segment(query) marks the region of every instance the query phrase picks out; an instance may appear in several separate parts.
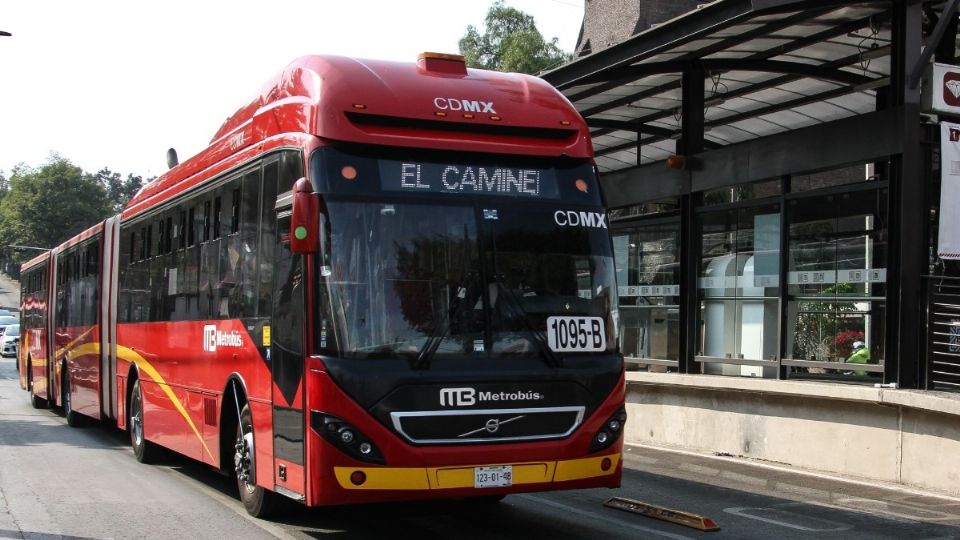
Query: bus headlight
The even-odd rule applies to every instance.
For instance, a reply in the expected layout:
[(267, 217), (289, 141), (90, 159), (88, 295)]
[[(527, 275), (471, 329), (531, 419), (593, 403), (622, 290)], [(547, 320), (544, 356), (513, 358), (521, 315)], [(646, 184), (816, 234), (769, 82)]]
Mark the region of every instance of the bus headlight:
[(588, 453), (593, 453), (607, 448), (621, 436), (627, 417), (625, 409), (621, 408), (608, 418), (594, 436), (588, 451)]
[(358, 460), (371, 463), (384, 464), (385, 460), (376, 445), (365, 435), (347, 422), (337, 417), (318, 411), (311, 411), (310, 416), (311, 428), (323, 438), (341, 451)]

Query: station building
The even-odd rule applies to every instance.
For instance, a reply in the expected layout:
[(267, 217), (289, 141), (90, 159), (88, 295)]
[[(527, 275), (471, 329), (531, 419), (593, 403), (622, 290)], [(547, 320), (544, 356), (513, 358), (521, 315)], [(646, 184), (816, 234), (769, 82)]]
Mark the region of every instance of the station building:
[(777, 461), (807, 468), (960, 493), (960, 464), (930, 465), (960, 451), (960, 275), (951, 245), (960, 234), (960, 198), (952, 195), (954, 176), (960, 177), (960, 156), (951, 161), (950, 122), (960, 123), (960, 72), (957, 43), (958, 1), (717, 0), (711, 3), (608, 0), (589, 0), (574, 60), (541, 76), (564, 92), (589, 123), (610, 215), (618, 282), (620, 346), (629, 364), (632, 441)]

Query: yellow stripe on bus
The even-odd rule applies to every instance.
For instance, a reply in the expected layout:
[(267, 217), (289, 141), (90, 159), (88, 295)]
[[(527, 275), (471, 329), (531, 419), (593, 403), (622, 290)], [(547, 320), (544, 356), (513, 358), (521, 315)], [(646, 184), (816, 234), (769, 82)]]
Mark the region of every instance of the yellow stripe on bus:
[(155, 381), (187, 423), (211, 459), (215, 461), (214, 457), (205, 442), (199, 430), (175, 394), (160, 374), (149, 362), (133, 349), (118, 345), (117, 348), (117, 357), (136, 364), (142, 373), (144, 373)]
[[(568, 481), (608, 476), (616, 472), (621, 455), (614, 454), (582, 459), (513, 464), (486, 464), (457, 467), (410, 468), (370, 467), (335, 467), (334, 472), (340, 486), (345, 489), (358, 490), (417, 490), (474, 488), (474, 467), (506, 465), (512, 465), (513, 469), (512, 485), (517, 485)], [(366, 479), (360, 486), (352, 484), (350, 477), (353, 472), (363, 472)], [(602, 461), (609, 458), (610, 464), (607, 470), (602, 470)]]

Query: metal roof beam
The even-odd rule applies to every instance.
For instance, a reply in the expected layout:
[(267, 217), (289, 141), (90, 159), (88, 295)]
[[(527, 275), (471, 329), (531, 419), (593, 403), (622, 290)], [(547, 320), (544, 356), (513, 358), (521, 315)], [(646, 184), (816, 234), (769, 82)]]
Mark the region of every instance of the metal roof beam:
[[(692, 60), (727, 49), (758, 37), (762, 37), (800, 22), (808, 20), (831, 10), (825, 9), (804, 11), (782, 20), (771, 22), (757, 28), (723, 40), (695, 52), (688, 53), (670, 61), (679, 62)], [(618, 80), (609, 80), (605, 83), (569, 97), (572, 102), (622, 85), (622, 81)], [(588, 84), (590, 80), (596, 77), (602, 77), (608, 73), (604, 70), (581, 80), (576, 84)], [(674, 72), (679, 70), (673, 68)]]
[[(637, 141), (617, 145), (618, 150), (628, 149), (638, 144), (642, 145), (650, 143), (677, 137), (680, 135), (680, 130), (675, 131), (665, 128), (638, 123), (634, 121), (625, 121), (601, 119), (588, 119), (588, 125), (592, 127), (599, 127), (606, 128), (612, 131), (626, 131), (638, 133), (638, 137), (642, 134), (653, 135), (646, 139), (641, 138)], [(703, 142), (706, 149), (715, 149), (723, 146), (708, 140)], [(603, 150), (596, 152), (596, 155), (602, 155), (609, 152)]]
[(639, 64), (622, 68), (618, 73), (618, 86), (645, 76), (656, 74), (671, 73), (698, 65), (707, 73), (729, 71), (739, 71), (764, 72), (799, 75), (812, 78), (855, 85), (869, 83), (873, 78), (832, 68), (799, 62), (776, 61), (761, 59), (754, 60), (748, 59), (710, 59), (708, 60), (696, 60), (679, 64), (674, 61)]
[[(718, 29), (738, 23), (752, 15), (761, 15), (787, 11), (820, 9), (826, 7), (840, 7), (848, 5), (848, 1), (834, 0), (724, 0), (711, 3), (680, 17), (684, 22), (671, 22), (648, 29), (622, 42), (572, 62), (545, 74), (544, 78), (560, 89), (579, 84), (580, 79), (600, 71), (631, 64), (644, 55), (660, 52), (664, 49), (692, 41)], [(886, 5), (889, 0), (875, 1)]]
[[(869, 24), (869, 17), (835, 27), (766, 51), (760, 52), (746, 57), (745, 60), (764, 60), (807, 47), (812, 44), (838, 36), (863, 27)], [(680, 89), (680, 80), (674, 82), (615, 99), (603, 104), (595, 106), (580, 112), (584, 117), (655, 95), (664, 91)], [(584, 93), (568, 97), (574, 104), (577, 100), (588, 96)], [(677, 66), (676, 72), (680, 72), (680, 66)], [(820, 67), (826, 67), (830, 64), (825, 64)]]
[[(730, 124), (744, 120), (827, 100), (847, 94), (853, 90), (849, 87), (841, 87), (817, 94), (805, 96), (792, 100), (724, 117), (713, 121), (705, 122), (705, 129)], [(595, 155), (599, 156), (630, 148), (634, 143), (628, 144), (624, 143), (597, 151)], [(673, 133), (668, 130), (663, 130), (671, 133), (665, 136), (658, 134), (643, 141), (643, 144), (649, 144), (670, 138)], [(714, 147), (722, 147), (713, 142)]]
[[(795, 81), (803, 77), (796, 75), (784, 75), (766, 81), (727, 92), (719, 96), (725, 100), (740, 97)], [(859, 54), (837, 59), (822, 65), (821, 68), (834, 69), (849, 65), (859, 60)], [(671, 111), (666, 113), (656, 113), (645, 116), (632, 121), (632, 122), (645, 123), (662, 119), (670, 116), (674, 113)], [(590, 133), (592, 137), (599, 137), (611, 131), (600, 130), (600, 131)], [(870, 82), (875, 82), (880, 81), (883, 79), (871, 79)], [(890, 49), (889, 45), (883, 48)], [(588, 124), (590, 119), (587, 116)], [(847, 88), (847, 92), (851, 91)]]
[(665, 48), (692, 41), (724, 24), (730, 25), (753, 12), (753, 0), (728, 0), (710, 4), (683, 16), (684, 24), (665, 24), (651, 28), (624, 41), (570, 63), (544, 75), (545, 79), (558, 88), (562, 89), (578, 84), (580, 79), (608, 69), (630, 64), (642, 55), (657, 52)]

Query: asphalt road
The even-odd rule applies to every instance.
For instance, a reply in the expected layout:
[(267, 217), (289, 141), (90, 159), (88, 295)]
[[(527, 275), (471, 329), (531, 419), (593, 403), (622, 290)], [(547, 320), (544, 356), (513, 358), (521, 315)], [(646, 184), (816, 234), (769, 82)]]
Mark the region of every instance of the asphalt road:
[[(34, 411), (17, 385), (13, 359), (0, 359), (0, 538), (285, 538), (548, 539), (682, 538), (836, 538), (841, 540), (891, 538), (960, 538), (960, 501), (807, 475), (728, 458), (713, 458), (634, 447), (627, 452), (624, 488), (508, 496), (500, 504), (482, 504), (453, 500), (447, 501), (307, 509), (291, 503), (284, 517), (271, 523), (248, 517), (235, 497), (232, 482), (200, 464), (174, 456), (159, 465), (145, 466), (134, 461), (125, 434), (107, 427), (70, 428), (53, 410)], [(612, 496), (625, 497), (708, 516), (722, 527), (719, 532), (703, 532), (602, 506)]]

